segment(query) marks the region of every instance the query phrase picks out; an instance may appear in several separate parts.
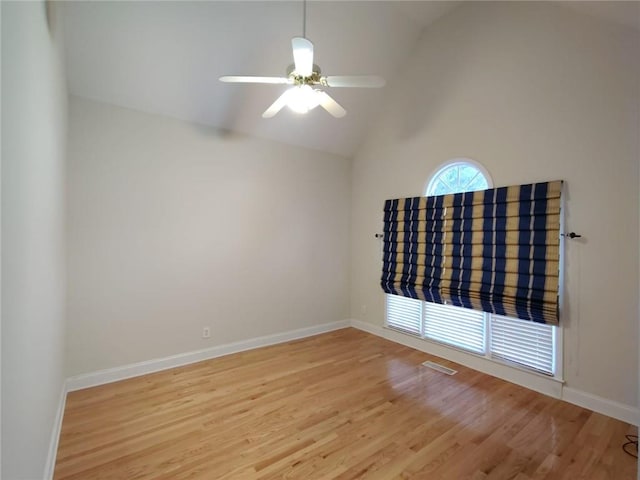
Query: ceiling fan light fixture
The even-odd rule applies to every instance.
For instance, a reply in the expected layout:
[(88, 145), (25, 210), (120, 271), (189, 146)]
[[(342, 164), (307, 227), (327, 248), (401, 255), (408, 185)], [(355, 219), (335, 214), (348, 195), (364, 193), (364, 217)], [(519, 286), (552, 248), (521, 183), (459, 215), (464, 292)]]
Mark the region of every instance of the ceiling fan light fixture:
[(287, 91), (287, 106), (293, 111), (297, 113), (304, 114), (315, 108), (320, 104), (321, 100), (317, 90), (315, 90), (308, 85), (301, 85), (293, 87)]

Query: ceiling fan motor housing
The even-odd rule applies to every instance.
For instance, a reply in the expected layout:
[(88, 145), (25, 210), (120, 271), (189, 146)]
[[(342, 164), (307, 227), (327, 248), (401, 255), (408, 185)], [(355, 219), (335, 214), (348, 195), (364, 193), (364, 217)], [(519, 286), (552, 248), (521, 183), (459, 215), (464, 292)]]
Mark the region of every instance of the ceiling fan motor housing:
[(321, 75), (320, 77), (321, 70), (319, 66), (313, 63), (313, 70), (311, 75), (307, 76), (298, 75), (295, 71), (295, 65), (291, 64), (287, 69), (287, 76), (293, 80), (294, 85), (305, 85), (303, 84), (314, 85), (321, 84), (322, 82)]

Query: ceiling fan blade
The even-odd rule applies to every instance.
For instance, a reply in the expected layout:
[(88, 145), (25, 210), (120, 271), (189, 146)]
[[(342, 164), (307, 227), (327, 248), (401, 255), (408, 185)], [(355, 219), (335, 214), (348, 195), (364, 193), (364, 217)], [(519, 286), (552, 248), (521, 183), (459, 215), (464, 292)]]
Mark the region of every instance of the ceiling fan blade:
[(275, 101), (262, 115), (263, 118), (271, 118), (277, 114), (287, 103), (289, 94), (290, 94), (290, 90), (287, 90), (276, 99)]
[(366, 76), (364, 75), (360, 76), (356, 75), (354, 76), (329, 76), (323, 77), (326, 84), (331, 87), (350, 87), (373, 88), (378, 88), (383, 87), (386, 83), (384, 78), (377, 76)]
[(292, 80), (286, 77), (275, 77), (253, 76), (223, 76), (219, 78), (220, 81), (230, 83), (252, 83), (275, 84), (289, 84), (293, 83)]
[(328, 112), (333, 116), (337, 118), (345, 117), (346, 113), (346, 110), (324, 91), (318, 91), (317, 94), (320, 100), (319, 104)]
[(292, 40), (293, 55), (294, 59), (295, 71), (299, 76), (308, 77), (313, 73), (313, 46), (312, 42), (305, 38), (301, 37), (294, 37)]

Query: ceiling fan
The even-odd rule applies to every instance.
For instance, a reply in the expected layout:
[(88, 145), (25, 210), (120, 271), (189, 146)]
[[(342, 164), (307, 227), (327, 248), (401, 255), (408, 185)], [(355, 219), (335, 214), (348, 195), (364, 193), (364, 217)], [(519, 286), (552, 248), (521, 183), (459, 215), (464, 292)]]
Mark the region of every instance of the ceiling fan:
[(223, 76), (218, 79), (223, 82), (237, 83), (280, 84), (293, 85), (279, 96), (262, 115), (263, 118), (270, 118), (274, 116), (285, 106), (298, 113), (306, 113), (320, 105), (334, 117), (339, 118), (346, 115), (346, 110), (322, 89), (316, 87), (353, 87), (376, 88), (385, 86), (385, 81), (382, 77), (366, 75), (346, 76), (322, 76), (320, 68), (313, 63), (314, 48), (312, 42), (306, 38), (306, 0), (303, 3), (303, 36), (292, 38), (292, 44), (294, 63), (287, 70), (287, 76), (279, 77), (251, 76)]

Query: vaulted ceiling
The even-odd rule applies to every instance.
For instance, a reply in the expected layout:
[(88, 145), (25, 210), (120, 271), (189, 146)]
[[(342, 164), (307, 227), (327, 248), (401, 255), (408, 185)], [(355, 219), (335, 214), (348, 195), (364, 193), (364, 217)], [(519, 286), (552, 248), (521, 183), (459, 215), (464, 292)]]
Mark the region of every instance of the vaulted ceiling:
[[(387, 86), (381, 89), (331, 89), (330, 93), (348, 112), (345, 118), (335, 119), (319, 108), (302, 117), (286, 109), (271, 119), (262, 119), (261, 114), (286, 87), (275, 85), (241, 85), (220, 83), (217, 78), (223, 75), (284, 75), (291, 58), (291, 38), (302, 34), (302, 2), (255, 1), (177, 2), (63, 2), (67, 72), (70, 93), (122, 106), (347, 156), (356, 151), (372, 121), (384, 114), (382, 100), (407, 61), (423, 29), (458, 6), (461, 2), (395, 1), (308, 1), (306, 32), (315, 45), (315, 61), (327, 75), (375, 74), (387, 78)], [(623, 23), (633, 19), (637, 1), (614, 8), (595, 2), (560, 2)]]

